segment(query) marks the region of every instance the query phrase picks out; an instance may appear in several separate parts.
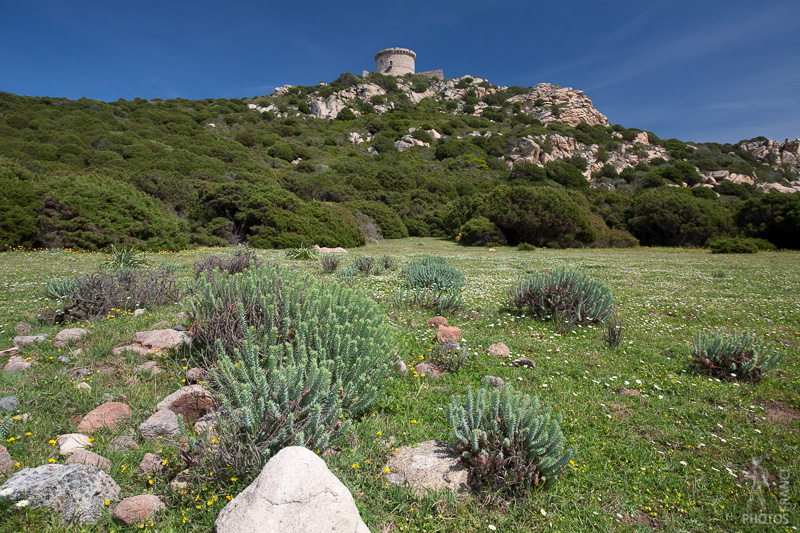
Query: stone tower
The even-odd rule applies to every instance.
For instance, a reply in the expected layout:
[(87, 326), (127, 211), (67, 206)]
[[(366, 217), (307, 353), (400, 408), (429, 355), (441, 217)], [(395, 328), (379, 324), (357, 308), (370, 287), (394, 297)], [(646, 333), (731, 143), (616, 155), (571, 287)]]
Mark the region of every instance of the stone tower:
[(415, 74), (415, 64), (416, 56), (415, 52), (409, 49), (396, 47), (394, 48), (388, 48), (380, 51), (375, 55), (376, 67), (376, 71), (385, 75), (400, 76), (406, 74)]

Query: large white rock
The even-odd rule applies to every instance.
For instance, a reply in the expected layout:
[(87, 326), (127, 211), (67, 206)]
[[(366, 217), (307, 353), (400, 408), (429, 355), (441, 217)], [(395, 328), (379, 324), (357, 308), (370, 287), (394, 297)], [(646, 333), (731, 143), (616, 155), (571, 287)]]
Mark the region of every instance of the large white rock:
[(255, 481), (223, 508), (215, 521), (215, 533), (241, 533), (278, 532), (307, 533), (370, 533), (361, 517), (350, 492), (328, 469), (324, 461), (313, 452), (303, 447), (288, 447), (280, 451), (266, 465)]

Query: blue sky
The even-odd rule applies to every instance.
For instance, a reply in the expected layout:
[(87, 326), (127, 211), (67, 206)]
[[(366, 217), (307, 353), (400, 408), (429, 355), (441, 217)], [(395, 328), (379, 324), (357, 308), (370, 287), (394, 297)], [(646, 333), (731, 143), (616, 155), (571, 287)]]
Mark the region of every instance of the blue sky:
[(417, 70), (444, 69), (446, 76), (479, 75), (496, 84), (529, 86), (543, 81), (583, 90), (610, 122), (652, 131), (661, 137), (695, 141), (732, 142), (761, 135), (777, 139), (800, 137), (800, 1), (683, 0), (664, 2), (576, 0), (571, 2), (537, 1), (453, 1), (351, 2), (229, 0), (225, 2), (128, 0), (124, 2), (0, 0), (0, 91), (26, 95), (100, 99), (246, 97), (271, 93), (276, 85), (308, 85), (335, 79), (341, 73), (374, 69), (374, 52), (395, 45), (417, 51)]

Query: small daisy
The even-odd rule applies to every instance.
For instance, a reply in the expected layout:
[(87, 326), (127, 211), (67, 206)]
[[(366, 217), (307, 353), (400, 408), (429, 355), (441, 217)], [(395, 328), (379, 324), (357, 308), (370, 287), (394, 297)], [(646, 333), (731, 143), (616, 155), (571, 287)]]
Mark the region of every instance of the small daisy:
[(15, 507), (20, 508), (21, 508), (25, 507), (29, 505), (29, 500), (26, 500), (25, 499), (18, 501), (15, 505)]

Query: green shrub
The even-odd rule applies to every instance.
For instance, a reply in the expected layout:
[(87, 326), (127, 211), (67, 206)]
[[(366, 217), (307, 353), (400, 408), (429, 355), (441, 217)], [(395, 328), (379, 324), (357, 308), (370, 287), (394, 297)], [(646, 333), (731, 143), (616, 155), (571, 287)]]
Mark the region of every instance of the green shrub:
[(447, 263), (444, 258), (431, 256), (412, 261), (403, 271), (403, 281), (399, 297), (400, 302), (427, 308), (434, 308), (442, 312), (446, 310), (456, 310), (460, 307), (462, 297), (461, 293), (465, 283), (464, 275), (457, 269)]
[(517, 245), (517, 250), (520, 251), (535, 251), (537, 248), (531, 244), (523, 242)]
[(614, 294), (609, 286), (582, 273), (564, 268), (545, 273), (537, 273), (534, 277), (526, 279), (510, 290), (511, 304), (518, 309), (527, 309), (537, 316), (544, 318), (554, 317), (565, 330), (572, 326), (604, 321), (612, 314), (615, 302)]
[[(207, 362), (215, 361), (224, 354), (234, 359), (236, 349), (242, 354), (255, 348), (261, 351), (263, 370), (280, 367), (284, 364), (304, 366), (312, 360), (331, 371), (331, 384), (340, 396), (340, 406), (350, 415), (358, 414), (372, 405), (387, 384), (386, 376), (393, 363), (392, 354), (396, 349), (394, 331), (385, 321), (385, 314), (377, 303), (349, 288), (337, 283), (318, 283), (309, 275), (268, 264), (233, 275), (217, 271), (210, 280), (202, 280), (189, 304), (189, 313), (197, 331), (192, 342), (202, 349)], [(273, 352), (283, 354), (276, 359), (272, 357)], [(245, 348), (245, 341), (249, 339), (252, 346)]]
[(396, 270), (398, 266), (398, 262), (396, 258), (388, 255), (382, 255), (378, 260), (378, 265), (385, 271), (392, 271)]
[(357, 277), (361, 275), (361, 271), (352, 264), (337, 271), (337, 280), (345, 282), (351, 282)]
[(644, 189), (634, 195), (629, 215), (628, 224), (631, 232), (643, 245), (676, 246), (701, 246), (710, 238), (718, 236), (727, 231), (732, 225), (729, 214), (725, 208), (716, 201), (695, 197), (688, 191), (671, 188)]
[(571, 247), (591, 243), (597, 236), (591, 220), (588, 202), (580, 195), (574, 192), (547, 187), (512, 186), (500, 186), (483, 198), (484, 202), (479, 208), (479, 213), (496, 224), (510, 244), (527, 242), (540, 247), (553, 242), (561, 247)]
[(712, 270), (712, 278), (718, 279), (725, 278), (727, 274), (726, 275), (726, 271), (723, 269), (716, 269)]
[(706, 244), (714, 254), (743, 253), (756, 253), (761, 250), (776, 250), (775, 246), (763, 239), (758, 239), (738, 237), (717, 237), (719, 238), (709, 239)]
[(373, 201), (355, 201), (344, 204), (354, 213), (360, 212), (372, 218), (377, 226), (384, 239), (398, 239), (408, 237), (408, 230), (397, 212), (381, 202)]
[(508, 385), (501, 391), (490, 389), (485, 381), (483, 387), (474, 392), (468, 387), (463, 398), (454, 394), (448, 406), (447, 418), (451, 427), (450, 448), (461, 455), (460, 459), (469, 469), (469, 484), (475, 489), (482, 489), (494, 492), (501, 491), (507, 499), (525, 495), (532, 486), (552, 484), (558, 478), (563, 468), (574, 457), (574, 449), (564, 450), (565, 441), (558, 417), (552, 415), (550, 407), (542, 407), (538, 398), (515, 392), (512, 385)]
[(783, 358), (783, 353), (772, 346), (764, 343), (754, 335), (746, 331), (740, 333), (735, 331), (730, 334), (718, 331), (696, 333), (690, 352), (694, 371), (720, 379), (742, 381), (754, 383), (760, 381), (765, 373), (777, 367)]
[(493, 222), (484, 217), (477, 217), (470, 220), (462, 226), (459, 235), (456, 239), (459, 243), (469, 246), (499, 245), (506, 242), (502, 232)]

